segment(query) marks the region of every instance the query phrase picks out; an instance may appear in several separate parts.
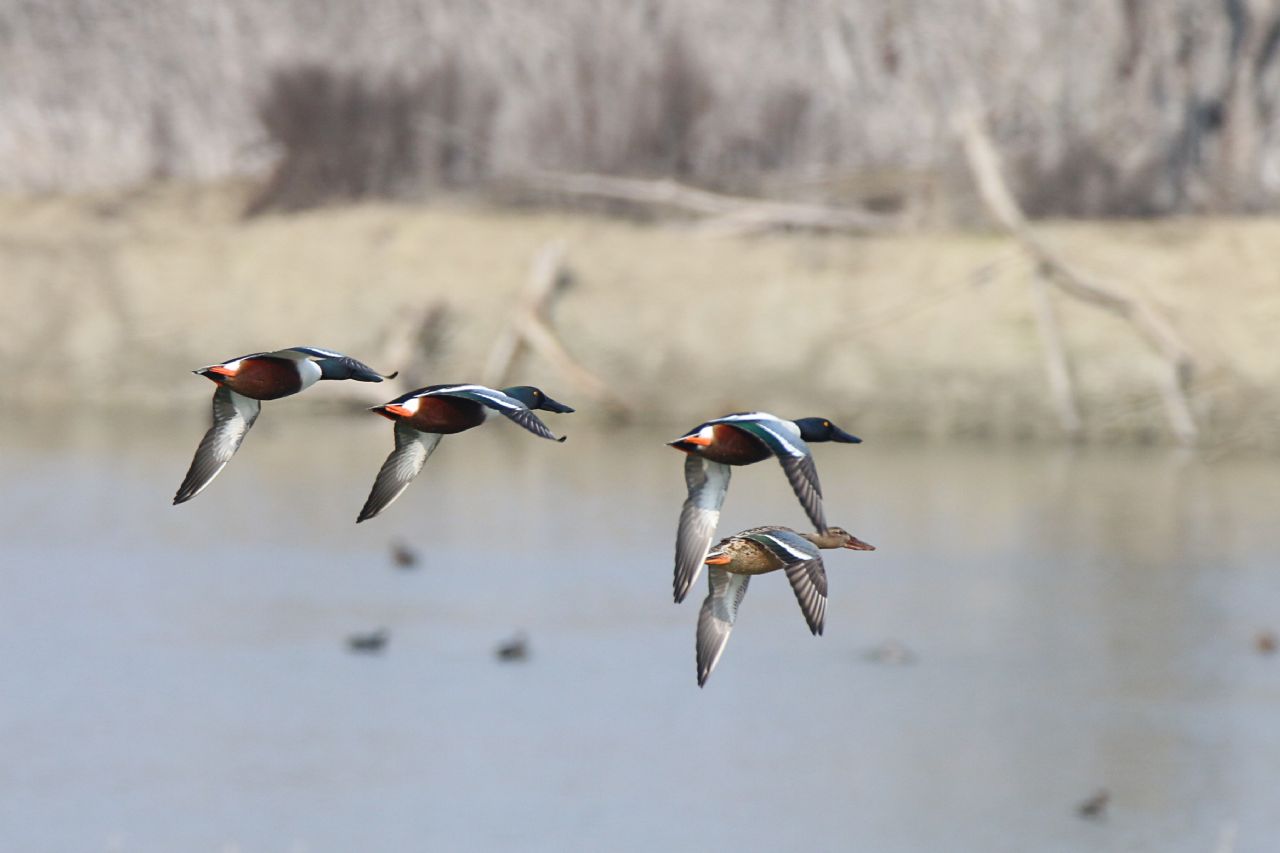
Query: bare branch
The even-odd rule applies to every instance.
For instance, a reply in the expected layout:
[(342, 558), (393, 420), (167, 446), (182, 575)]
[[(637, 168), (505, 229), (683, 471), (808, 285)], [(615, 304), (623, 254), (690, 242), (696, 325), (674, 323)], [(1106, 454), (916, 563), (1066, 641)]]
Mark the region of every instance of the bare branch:
[(1166, 362), (1168, 373), (1161, 383), (1161, 389), (1173, 433), (1184, 443), (1194, 442), (1198, 432), (1186, 395), (1194, 365), (1189, 349), (1166, 319), (1144, 301), (1118, 292), (1084, 275), (1039, 239), (1031, 228), (1004, 180), (998, 154), (977, 109), (968, 109), (957, 115), (955, 120), (971, 172), (985, 205), (995, 219), (1037, 263), (1039, 274), (1069, 295), (1109, 311), (1127, 320), (1154, 351)]
[(606, 383), (574, 358), (560, 341), (551, 324), (551, 306), (571, 281), (571, 275), (564, 262), (565, 244), (560, 240), (544, 245), (535, 257), (530, 276), (506, 326), (495, 340), (486, 359), (481, 379), (485, 384), (496, 386), (506, 381), (523, 351), (530, 348), (553, 365), (580, 392), (618, 416), (628, 416), (632, 407)]
[(748, 230), (795, 229), (867, 233), (893, 230), (900, 225), (899, 219), (853, 208), (839, 208), (814, 204), (783, 202), (713, 193), (670, 180), (646, 180), (599, 175), (539, 172), (524, 177), (527, 186), (544, 191), (613, 200), (678, 210), (691, 214), (713, 218), (711, 224), (722, 230)]

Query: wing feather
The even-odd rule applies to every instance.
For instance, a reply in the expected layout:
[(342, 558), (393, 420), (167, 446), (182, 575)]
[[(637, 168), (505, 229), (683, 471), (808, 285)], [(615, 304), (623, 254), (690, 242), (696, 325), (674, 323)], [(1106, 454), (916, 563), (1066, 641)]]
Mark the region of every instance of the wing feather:
[(713, 566), (708, 569), (709, 591), (699, 615), (696, 639), (697, 680), (700, 687), (704, 686), (723, 653), (737, 616), (738, 610), (746, 592), (750, 576), (730, 573)]
[(376, 516), (396, 499), (420, 472), (442, 437), (440, 434), (421, 432), (397, 422), (394, 430), (395, 448), (381, 466), (370, 493), (357, 519), (359, 523)]
[(730, 466), (706, 460), (696, 454), (688, 454), (685, 463), (685, 477), (689, 493), (682, 507), (677, 535), (673, 589), (674, 599), (677, 603), (682, 602), (697, 579), (715, 533), (731, 474)]
[(811, 456), (806, 455), (801, 457), (779, 456), (779, 461), (796, 495), (809, 518), (819, 533), (826, 532), (827, 526), (823, 505), (821, 488), (815, 465)]
[(213, 394), (212, 409), (212, 424), (200, 443), (188, 471), (173, 500), (174, 505), (191, 500), (204, 489), (232, 458), (260, 413), (261, 401), (240, 395), (220, 384)]

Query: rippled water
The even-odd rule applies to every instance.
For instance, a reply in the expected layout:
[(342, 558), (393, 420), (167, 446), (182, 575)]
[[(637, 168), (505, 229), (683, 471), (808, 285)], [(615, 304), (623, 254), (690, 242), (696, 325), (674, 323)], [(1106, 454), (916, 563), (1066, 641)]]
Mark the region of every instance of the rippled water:
[[(0, 785), (0, 848), (7, 850), (606, 850), (1131, 851), (1272, 851), (1280, 842), (1280, 657), (1255, 652), (1255, 633), (1280, 626), (1280, 528), (1274, 520), (1280, 460), (1256, 457), (1210, 461), (1174, 451), (899, 446), (882, 440), (816, 449), (830, 518), (880, 547), (874, 554), (832, 552), (827, 636), (811, 638), (783, 576), (754, 581), (730, 646), (705, 690), (696, 688), (692, 641), (700, 591), (680, 607), (670, 603), (672, 540), (683, 489), (680, 460), (657, 433), (595, 429), (551, 416), (572, 437), (565, 446), (537, 440), (504, 423), (446, 439), (422, 476), (381, 518), (352, 523), (392, 437), (376, 418), (298, 420), (269, 409), (221, 478), (189, 505), (169, 506), (204, 423), (0, 423), (0, 643), (4, 656)], [(735, 473), (721, 530), (805, 520), (780, 471), (768, 462)], [(392, 635), (383, 655), (350, 654), (344, 637), (382, 626)], [(523, 629), (533, 653), (523, 664), (496, 661), (494, 645)], [(892, 638), (915, 655), (907, 666), (871, 662), (865, 651)], [(1101, 820), (1082, 820), (1075, 806), (1100, 788), (1111, 793)], [(422, 553), (416, 570), (395, 569), (388, 548), (401, 539)]]

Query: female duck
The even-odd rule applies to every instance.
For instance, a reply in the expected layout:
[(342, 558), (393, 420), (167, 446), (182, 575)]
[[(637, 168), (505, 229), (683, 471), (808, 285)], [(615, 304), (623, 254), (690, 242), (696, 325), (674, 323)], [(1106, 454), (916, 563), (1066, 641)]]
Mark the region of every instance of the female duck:
[(707, 554), (705, 562), (709, 567), (709, 591), (700, 611), (696, 642), (697, 677), (699, 686), (703, 686), (722, 655), (751, 576), (784, 569), (812, 633), (819, 636), (823, 632), (828, 585), (825, 570), (819, 549), (845, 549), (869, 551), (876, 549), (841, 528), (833, 527), (820, 534), (801, 533), (785, 527), (767, 526), (746, 530), (725, 539)]

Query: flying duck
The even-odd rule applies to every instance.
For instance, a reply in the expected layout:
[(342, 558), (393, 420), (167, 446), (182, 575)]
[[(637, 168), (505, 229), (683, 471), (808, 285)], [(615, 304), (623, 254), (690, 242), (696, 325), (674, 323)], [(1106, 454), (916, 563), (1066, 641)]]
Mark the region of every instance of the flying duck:
[(575, 410), (552, 399), (534, 386), (517, 386), (498, 390), (475, 384), (443, 384), (417, 389), (370, 410), (394, 421), (395, 448), (383, 463), (370, 493), (357, 518), (357, 523), (373, 518), (397, 498), (421, 470), (443, 435), (458, 433), (482, 424), (496, 411), (539, 437), (563, 442), (565, 437), (557, 437), (532, 411), (536, 409), (569, 414)]
[(212, 402), (213, 423), (200, 443), (189, 469), (173, 500), (174, 505), (188, 501), (204, 490), (237, 451), (246, 434), (258, 417), (262, 400), (273, 400), (298, 393), (322, 379), (377, 382), (396, 377), (396, 373), (383, 376), (358, 360), (334, 351), (314, 347), (298, 346), (272, 352), (253, 353), (192, 371), (213, 381), (217, 385)]
[(833, 527), (820, 534), (802, 533), (780, 526), (764, 526), (743, 531), (723, 540), (706, 555), (705, 562), (708, 566), (709, 591), (700, 611), (696, 641), (697, 678), (699, 686), (703, 686), (722, 655), (751, 576), (784, 569), (811, 632), (815, 635), (823, 634), (827, 593), (827, 577), (819, 549), (841, 548), (868, 551), (876, 549), (841, 528)]

